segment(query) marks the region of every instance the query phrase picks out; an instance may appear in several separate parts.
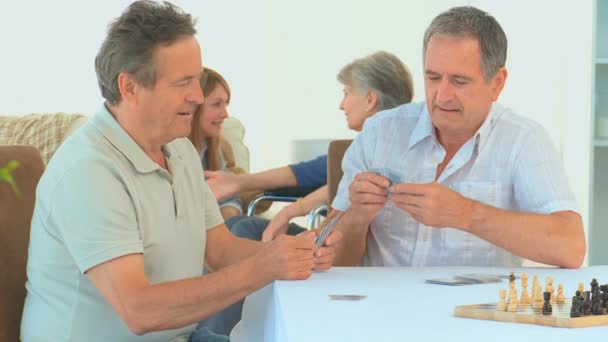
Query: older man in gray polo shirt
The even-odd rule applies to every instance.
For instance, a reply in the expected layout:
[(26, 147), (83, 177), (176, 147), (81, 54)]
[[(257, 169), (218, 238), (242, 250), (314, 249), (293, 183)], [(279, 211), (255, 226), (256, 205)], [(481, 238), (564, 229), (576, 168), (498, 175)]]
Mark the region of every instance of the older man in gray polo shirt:
[[(185, 137), (190, 131), (192, 113), (204, 100), (199, 84), (202, 61), (192, 18), (173, 5), (141, 1), (134, 3), (113, 23), (96, 59), (96, 69), (101, 89), (106, 102), (88, 124), (73, 135), (59, 148), (39, 183), (32, 225), (28, 264), (28, 291), (22, 323), (22, 341), (211, 341), (228, 340), (221, 337), (191, 335), (196, 322), (229, 305), (276, 279), (307, 279), (314, 268), (325, 269), (330, 268), (335, 254), (333, 245), (341, 238), (339, 233), (329, 237), (324, 248), (314, 249), (314, 232), (295, 237), (285, 236), (266, 244), (233, 237), (225, 227), (215, 200), (203, 178), (203, 172), (197, 152)], [(203, 262), (216, 272), (201, 277)]]

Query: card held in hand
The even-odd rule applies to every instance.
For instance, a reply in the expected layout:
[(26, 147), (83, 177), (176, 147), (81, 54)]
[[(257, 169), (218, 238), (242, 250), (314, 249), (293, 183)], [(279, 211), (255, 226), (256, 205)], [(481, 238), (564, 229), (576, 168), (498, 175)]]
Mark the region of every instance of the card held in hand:
[(340, 219), (344, 212), (341, 212), (335, 217), (321, 230), (320, 234), (316, 237), (315, 244), (318, 248), (322, 246), (329, 235), (330, 235), (339, 219)]

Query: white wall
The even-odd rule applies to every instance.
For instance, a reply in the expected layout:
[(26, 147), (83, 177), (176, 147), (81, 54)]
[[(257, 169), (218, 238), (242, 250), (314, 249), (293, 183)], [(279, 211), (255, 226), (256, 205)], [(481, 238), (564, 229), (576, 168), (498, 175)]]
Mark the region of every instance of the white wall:
[[(586, 218), (589, 205), (590, 118), (593, 1), (512, 0), (438, 0), (416, 1), (382, 0), (371, 1), (325, 0), (289, 0), (225, 1), (182, 0), (174, 2), (198, 18), (199, 40), (203, 49), (203, 62), (224, 74), (234, 91), (230, 112), (241, 119), (248, 129), (246, 138), (251, 150), (251, 169), (258, 170), (289, 162), (290, 142), (295, 139), (353, 137), (338, 106), (341, 96), (341, 86), (334, 78), (340, 68), (353, 59), (381, 49), (395, 53), (409, 65), (415, 81), (415, 100), (423, 100), (421, 47), (423, 32), (432, 18), (441, 11), (452, 6), (470, 3), (488, 11), (500, 21), (509, 39), (509, 54), (507, 64), (510, 73), (501, 101), (524, 115), (534, 118), (546, 127), (562, 153), (570, 180)], [(129, 1), (43, 1), (24, 0), (11, 2), (0, 11), (0, 40), (3, 52), (0, 67), (0, 114), (19, 114), (57, 111), (95, 113), (101, 102), (93, 67), (93, 60), (109, 22), (118, 15)]]
[[(86, 1), (75, 0), (43, 1), (23, 0), (6, 3), (0, 12), (0, 41), (2, 48), (0, 63), (0, 115), (16, 115), (37, 112), (77, 112), (91, 115), (97, 111), (102, 102), (94, 70), (94, 59), (103, 40), (109, 23), (118, 16), (131, 1), (122, 0)], [(233, 94), (232, 112), (238, 113), (248, 128), (248, 142), (257, 146), (259, 120), (255, 120), (260, 112), (260, 44), (259, 4), (254, 1), (237, 1), (239, 10), (235, 10), (235, 2), (225, 1), (176, 0), (172, 1), (198, 19), (198, 38), (203, 50), (203, 63), (218, 70), (224, 75), (231, 86)]]

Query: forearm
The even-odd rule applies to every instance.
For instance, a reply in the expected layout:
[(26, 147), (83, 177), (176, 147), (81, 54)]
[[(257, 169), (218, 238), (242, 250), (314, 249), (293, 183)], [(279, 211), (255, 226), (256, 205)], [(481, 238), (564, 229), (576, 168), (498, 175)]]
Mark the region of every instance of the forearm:
[[(129, 316), (130, 328), (137, 333), (170, 329), (176, 328), (195, 323), (219, 311), (272, 281), (272, 277), (260, 271), (252, 257), (240, 263), (227, 267), (223, 270), (199, 277), (155, 285), (147, 286), (126, 298), (124, 308), (129, 310)], [(132, 322), (137, 322), (134, 330)]]
[(472, 200), (466, 216), (468, 222), (464, 223), (463, 229), (512, 253), (534, 261), (566, 268), (573, 268), (580, 267), (586, 252), (586, 245), (581, 217), (573, 212), (558, 212), (548, 215), (508, 211), (499, 209), (473, 201)]
[(260, 250), (263, 246), (263, 242), (233, 236), (229, 244), (225, 242), (219, 244), (225, 247), (219, 250), (220, 253), (208, 253), (206, 264), (212, 271), (220, 270), (229, 266), (237, 263), (247, 258), (252, 256)]
[(297, 186), (297, 181), (290, 167), (286, 166), (284, 167), (276, 168), (261, 172), (239, 175), (238, 179), (239, 192), (248, 191), (262, 191), (285, 187), (293, 187)]
[[(360, 265), (366, 250), (367, 237), (369, 230), (369, 223), (364, 222), (359, 219), (352, 209), (348, 209), (336, 225), (334, 229), (342, 232), (343, 236), (341, 241), (336, 248), (336, 255), (334, 263), (335, 266), (355, 266)], [(329, 222), (330, 219), (338, 215), (340, 211), (334, 209), (326, 220), (325, 222)]]
[(327, 186), (324, 186), (311, 193), (286, 207), (285, 206), (289, 219), (306, 215), (316, 208), (322, 205), (327, 204), (329, 195)]

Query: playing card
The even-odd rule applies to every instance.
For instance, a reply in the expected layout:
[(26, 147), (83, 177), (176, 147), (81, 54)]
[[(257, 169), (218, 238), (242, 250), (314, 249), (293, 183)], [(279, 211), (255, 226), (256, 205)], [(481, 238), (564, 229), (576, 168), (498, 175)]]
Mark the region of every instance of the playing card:
[(497, 283), (502, 282), (502, 280), (498, 275), (490, 274), (482, 274), (470, 273), (472, 274), (468, 274), (458, 275), (453, 278), (472, 281), (478, 283)]
[(388, 169), (387, 172), (387, 178), (390, 180), (391, 184), (398, 184), (403, 183), (403, 177), (397, 172), (391, 169)]
[(367, 296), (363, 295), (329, 295), (329, 299), (331, 300), (348, 301), (358, 301), (367, 298)]
[(427, 279), (425, 282), (427, 283), (443, 285), (457, 286), (477, 284), (477, 282), (469, 280), (462, 279), (448, 278), (436, 278), (434, 279)]
[(331, 233), (336, 224), (342, 215), (344, 213), (342, 212), (335, 217), (324, 227), (316, 238), (315, 240), (315, 244), (318, 248), (322, 246), (327, 238)]

